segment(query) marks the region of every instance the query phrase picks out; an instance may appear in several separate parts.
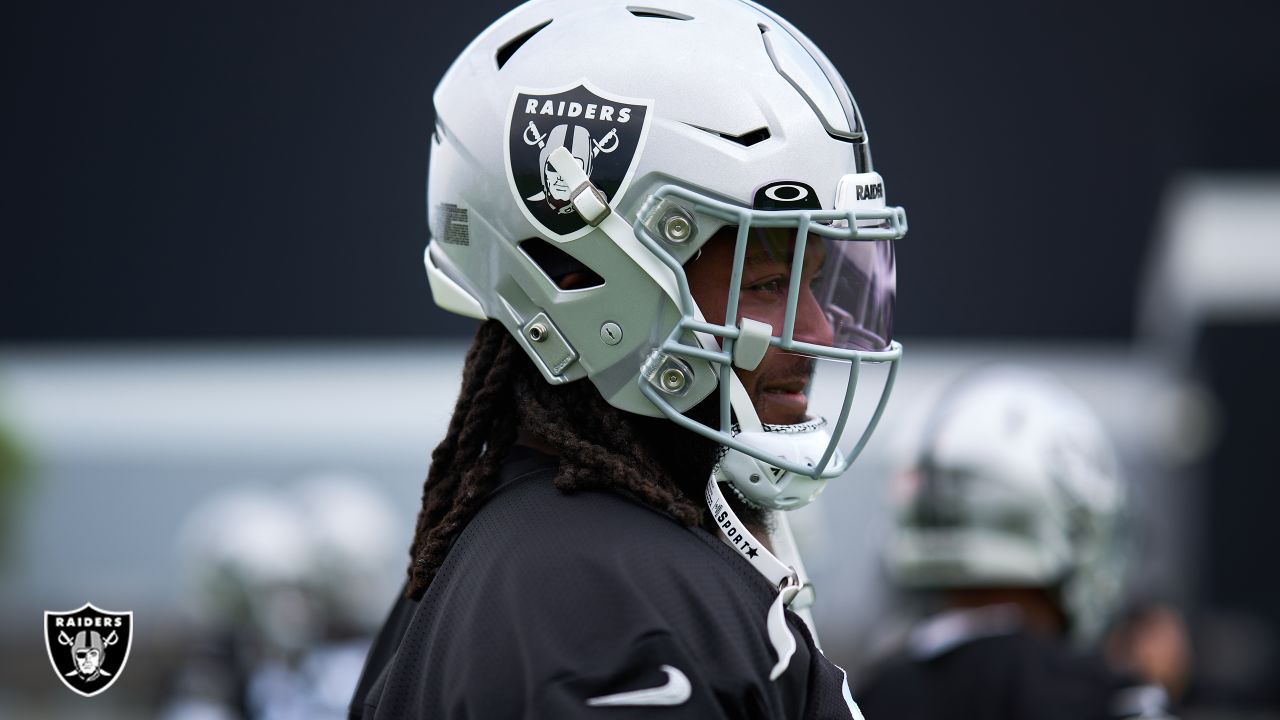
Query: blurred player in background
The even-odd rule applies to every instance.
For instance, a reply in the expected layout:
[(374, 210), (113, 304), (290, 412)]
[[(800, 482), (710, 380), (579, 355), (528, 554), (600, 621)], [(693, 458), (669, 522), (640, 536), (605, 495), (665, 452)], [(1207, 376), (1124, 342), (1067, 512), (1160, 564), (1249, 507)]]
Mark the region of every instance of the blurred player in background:
[(922, 592), (937, 605), (937, 612), (913, 627), (896, 654), (878, 664), (860, 686), (859, 699), (868, 717), (901, 720), (964, 720), (1166, 718), (1167, 699), (1162, 688), (1114, 671), (1094, 648), (1120, 597), (1126, 556), (1122, 535), (1127, 496), (1108, 437), (1090, 409), (1051, 377), (1021, 368), (996, 367), (967, 376), (946, 390), (928, 418), (910, 468), (894, 477), (891, 494), (896, 516), (887, 551), (888, 574), (900, 589)]
[(243, 487), (222, 491), (206, 499), (184, 519), (178, 545), (188, 577), (196, 640), (185, 652), (161, 717), (165, 720), (233, 720), (237, 718), (333, 720), (345, 717), (347, 702), (385, 604), (378, 596), (394, 588), (399, 543), (394, 538), (395, 519), (390, 503), (359, 475), (321, 472), (280, 488)]

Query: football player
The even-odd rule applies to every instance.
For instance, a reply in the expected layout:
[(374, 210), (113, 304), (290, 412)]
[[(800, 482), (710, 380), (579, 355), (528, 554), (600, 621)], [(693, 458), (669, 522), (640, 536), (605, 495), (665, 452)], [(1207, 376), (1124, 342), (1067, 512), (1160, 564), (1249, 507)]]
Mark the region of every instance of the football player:
[(942, 607), (912, 629), (896, 655), (881, 662), (861, 688), (859, 699), (868, 716), (906, 720), (999, 720), (1065, 718), (1165, 718), (1167, 701), (1163, 689), (1112, 671), (1094, 649), (1120, 595), (1125, 553), (1119, 538), (1127, 498), (1112, 448), (1099, 421), (1081, 401), (1050, 376), (1023, 368), (995, 367), (964, 377), (949, 388), (930, 413), (910, 467), (894, 477), (895, 522), (887, 550), (888, 573), (899, 587), (927, 594)]
[[(885, 204), (883, 180), (873, 169), (862, 119), (841, 76), (807, 38), (774, 12), (742, 0), (665, 0), (640, 6), (617, 0), (534, 0), (498, 20), (467, 47), (437, 87), (427, 198), (431, 239), (424, 257), (433, 295), (440, 307), (483, 321), (466, 358), (460, 392), (446, 436), (433, 453), (412, 546), (407, 586), (373, 647), (352, 704), (353, 718), (860, 717), (842, 670), (823, 657), (798, 610), (811, 599), (781, 511), (803, 506), (850, 466), (883, 409), (902, 348), (891, 338), (895, 279), (893, 242), (906, 234), (905, 212)], [(831, 422), (808, 412), (815, 364), (825, 360), (844, 369)], [(866, 397), (871, 422), (848, 423), (861, 366), (875, 363), (890, 368)], [(548, 204), (547, 195), (563, 195), (569, 212)], [(574, 127), (573, 148), (554, 129)]]

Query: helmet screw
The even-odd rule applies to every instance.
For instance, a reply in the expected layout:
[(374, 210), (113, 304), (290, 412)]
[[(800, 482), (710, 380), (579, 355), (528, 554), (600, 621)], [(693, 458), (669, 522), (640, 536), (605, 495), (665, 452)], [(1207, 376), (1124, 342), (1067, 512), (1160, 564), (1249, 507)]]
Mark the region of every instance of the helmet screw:
[(544, 341), (548, 333), (547, 327), (541, 323), (535, 323), (527, 328), (527, 334), (530, 339), (535, 342), (540, 342)]
[(663, 228), (663, 232), (666, 239), (674, 243), (682, 243), (689, 239), (691, 228), (689, 220), (681, 215), (673, 214), (666, 219)]
[(615, 322), (610, 321), (604, 323), (600, 329), (600, 336), (602, 341), (606, 344), (612, 346), (619, 344), (622, 339), (622, 328)]
[(678, 392), (683, 389), (687, 381), (684, 373), (680, 370), (676, 368), (667, 368), (661, 372), (660, 379), (662, 387), (669, 392)]
[(761, 478), (760, 474), (751, 474), (749, 477), (749, 481), (754, 484), (760, 482)]

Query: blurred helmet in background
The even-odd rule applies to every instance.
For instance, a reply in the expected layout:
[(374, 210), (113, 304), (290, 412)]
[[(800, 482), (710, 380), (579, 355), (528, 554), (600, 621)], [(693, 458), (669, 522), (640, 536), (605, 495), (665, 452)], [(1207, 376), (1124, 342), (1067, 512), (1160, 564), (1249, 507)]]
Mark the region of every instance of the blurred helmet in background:
[(308, 536), (300, 515), (268, 489), (238, 488), (216, 494), (195, 508), (183, 522), (178, 541), (198, 617), (211, 625), (235, 628), (236, 632), (259, 637), (267, 647), (291, 651), (309, 644), (318, 633), (318, 618), (304, 591), (309, 570)]
[(339, 623), (349, 632), (366, 632), (377, 628), (387, 610), (387, 601), (400, 574), (399, 562), (402, 555), (399, 521), (386, 498), (374, 491), (367, 480), (359, 476), (336, 473), (322, 473), (304, 478), (286, 491), (302, 516), (311, 540), (309, 572), (312, 586), (319, 595), (331, 623)]
[(388, 502), (361, 477), (331, 473), (308, 476), (284, 488), (234, 488), (215, 494), (193, 509), (182, 524), (178, 546), (189, 575), (189, 587), (199, 619), (216, 627), (234, 628), (237, 634), (252, 636), (267, 655), (288, 654), (334, 638), (371, 633), (381, 619), (388, 597), (394, 590), (400, 548), (394, 536), (397, 526)]
[(1120, 597), (1124, 561), (1118, 535), (1127, 498), (1112, 446), (1097, 417), (1080, 399), (1047, 374), (1013, 367), (995, 367), (964, 377), (946, 391), (927, 420), (909, 468), (895, 476), (891, 495), (896, 517), (886, 559), (890, 575), (901, 586), (920, 589), (1043, 588), (1051, 591), (1068, 621), (1072, 635), (1084, 641), (1097, 637)]

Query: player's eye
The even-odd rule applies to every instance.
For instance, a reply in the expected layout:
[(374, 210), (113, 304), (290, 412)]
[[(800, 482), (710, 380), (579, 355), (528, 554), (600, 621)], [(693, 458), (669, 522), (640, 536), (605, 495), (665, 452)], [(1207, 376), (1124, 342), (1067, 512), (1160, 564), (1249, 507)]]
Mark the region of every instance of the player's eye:
[(744, 288), (744, 290), (755, 295), (762, 296), (773, 296), (785, 294), (788, 291), (786, 279), (783, 275), (777, 275), (747, 284)]

